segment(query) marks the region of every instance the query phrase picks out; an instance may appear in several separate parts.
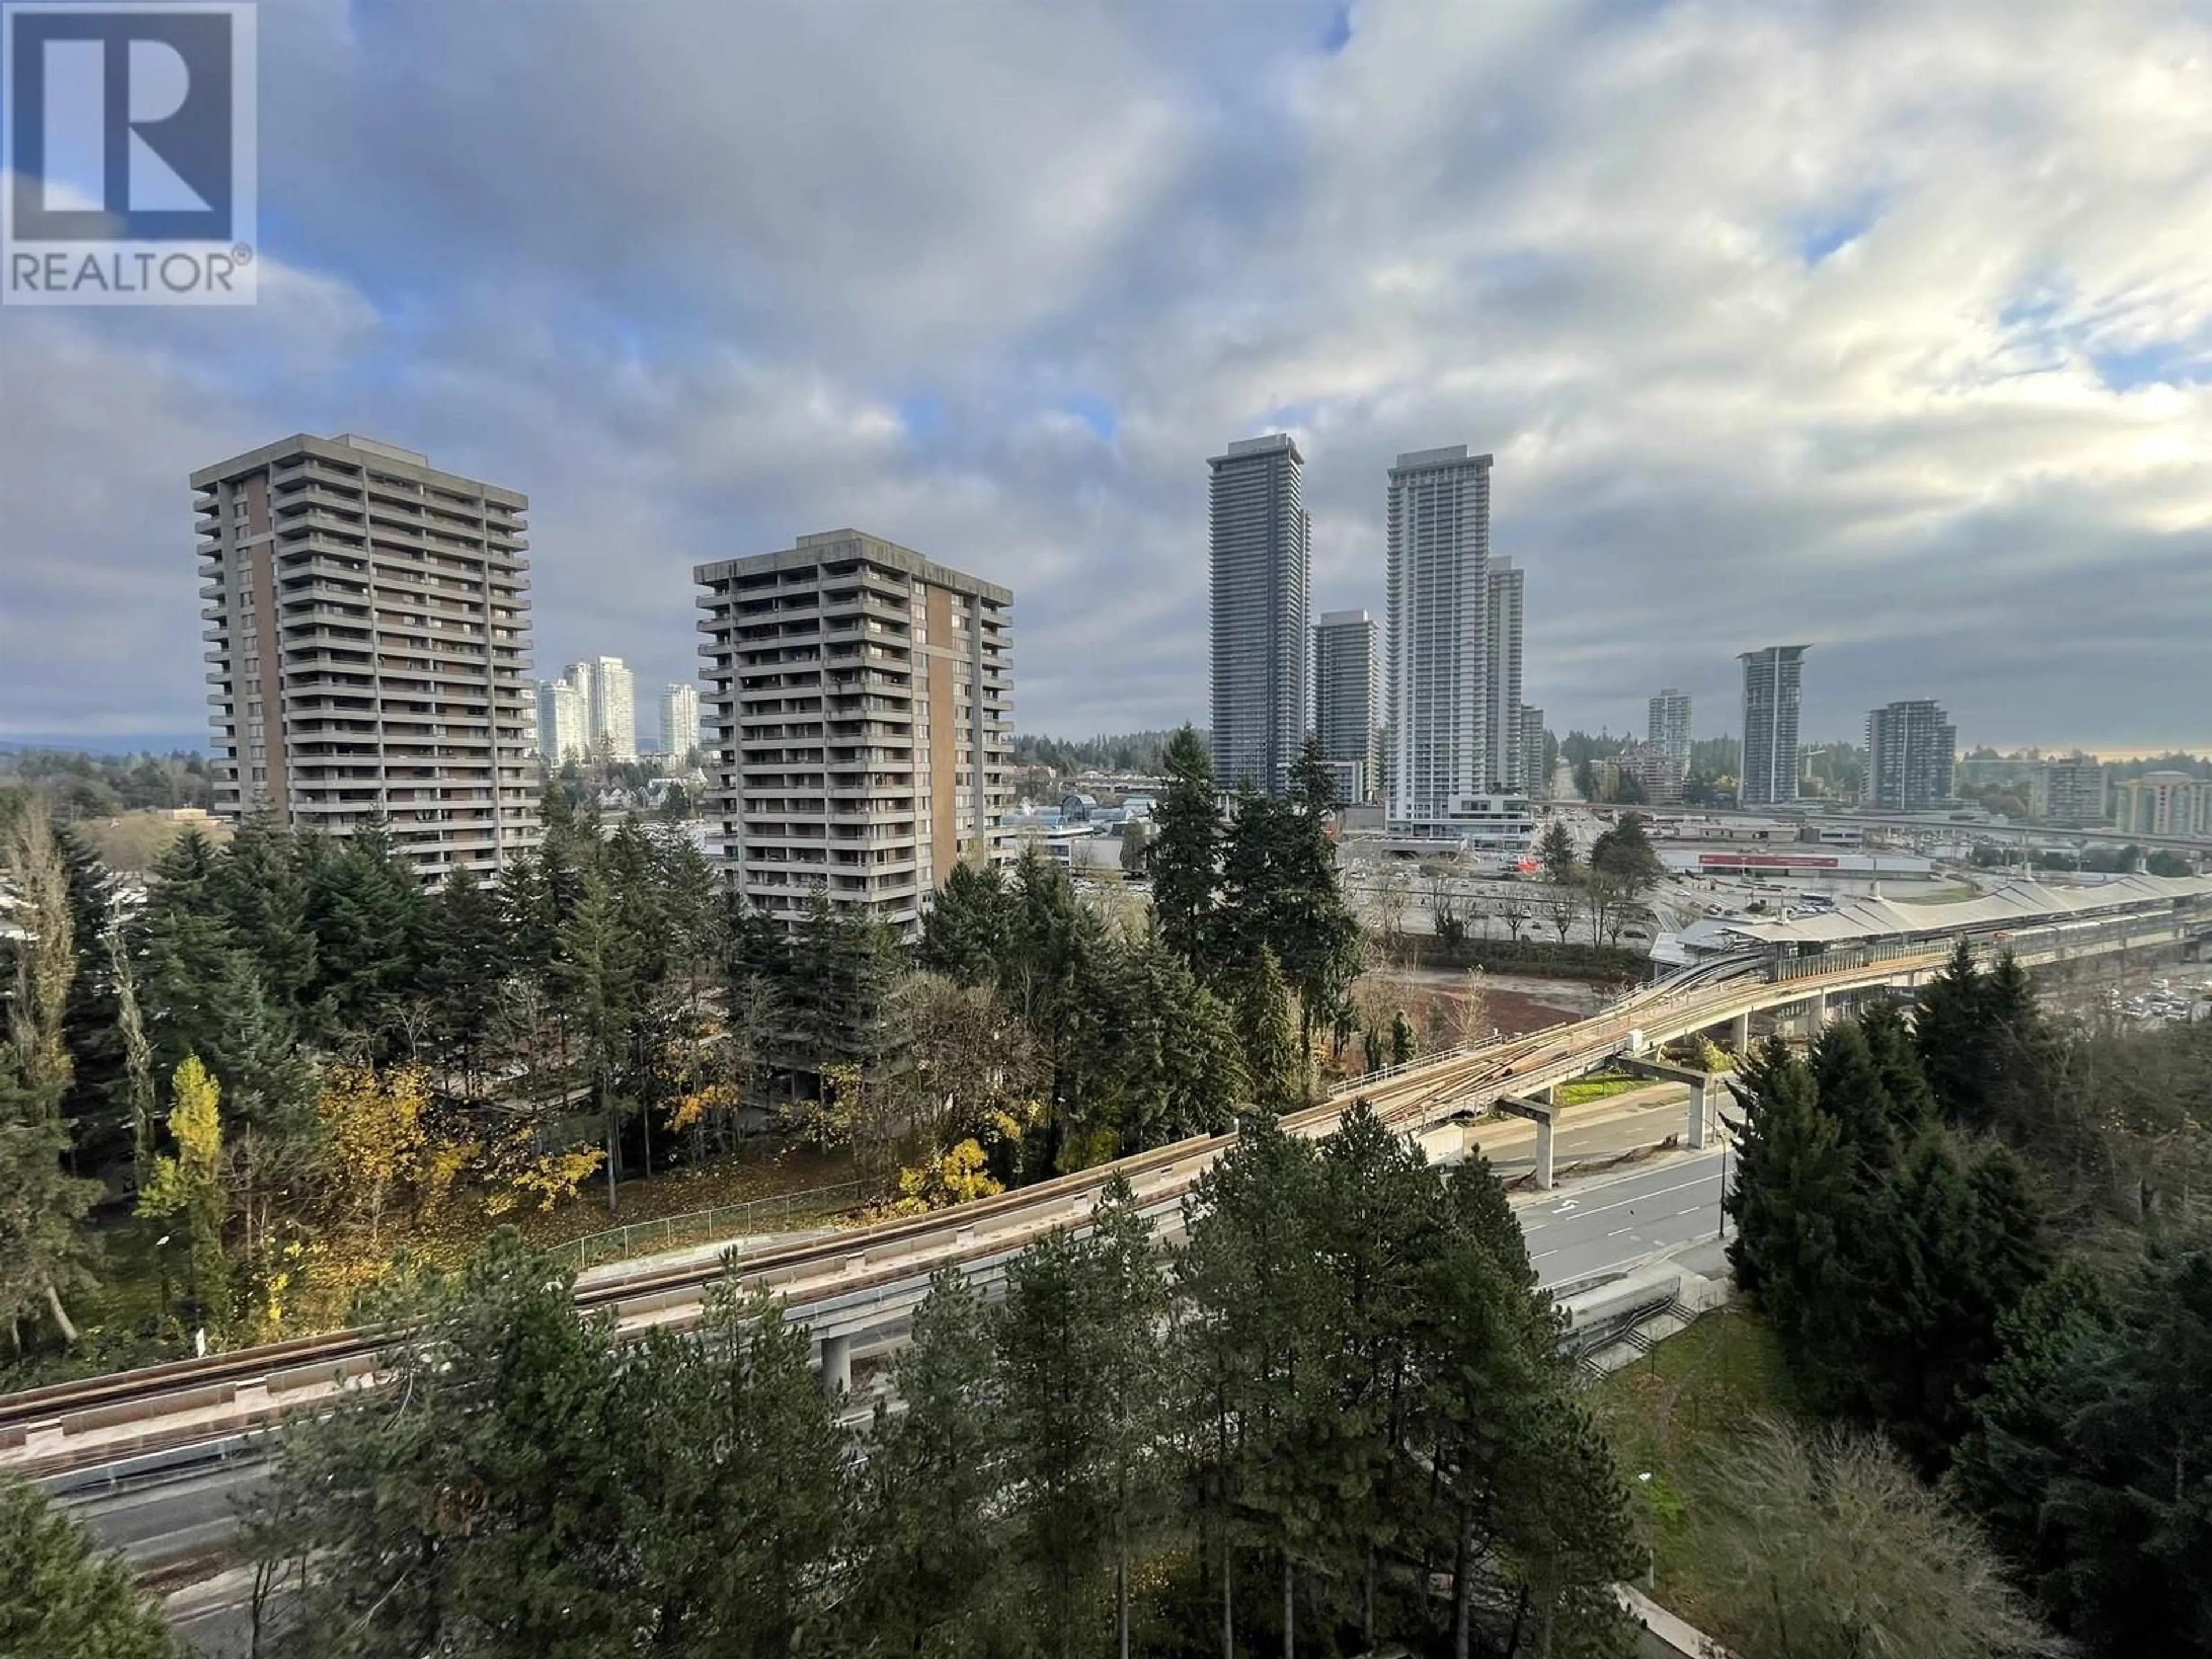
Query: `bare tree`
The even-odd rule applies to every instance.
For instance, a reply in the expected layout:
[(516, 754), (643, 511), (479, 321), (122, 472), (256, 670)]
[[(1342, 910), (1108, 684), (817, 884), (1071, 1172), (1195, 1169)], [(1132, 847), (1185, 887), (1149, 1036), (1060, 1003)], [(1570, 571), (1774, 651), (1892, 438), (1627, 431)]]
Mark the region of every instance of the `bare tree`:
[(1983, 1659), (1994, 1653), (2028, 1659), (2070, 1650), (2033, 1617), (2008, 1582), (2001, 1559), (1972, 1522), (1917, 1479), (1890, 1448), (1877, 1439), (1832, 1433), (1815, 1439), (1791, 1426), (1762, 1419), (1715, 1459), (1710, 1497), (1689, 1506), (1692, 1547), (1703, 1559), (1709, 1628), (1734, 1651), (1834, 1659), (1875, 1653), (1911, 1653), (1921, 1659)]
[(1386, 861), (1376, 885), (1372, 903), (1377, 935), (1394, 960), (1404, 942), (1403, 919), (1412, 889), (1411, 878), (1402, 865), (1394, 859)]
[(1516, 945), (1520, 940), (1522, 930), (1533, 915), (1534, 907), (1526, 898), (1516, 896), (1503, 902), (1498, 907), (1498, 913), (1506, 923), (1511, 940)]
[(1561, 946), (1565, 944), (1569, 933), (1581, 913), (1580, 893), (1578, 888), (1572, 884), (1559, 884), (1553, 886), (1547, 892), (1542, 902), (1542, 908), (1549, 923), (1555, 929)]
[(1467, 926), (1459, 913), (1449, 873), (1433, 868), (1429, 872), (1426, 896), (1431, 914), (1432, 931), (1441, 947), (1448, 951), (1455, 950), (1467, 936)]

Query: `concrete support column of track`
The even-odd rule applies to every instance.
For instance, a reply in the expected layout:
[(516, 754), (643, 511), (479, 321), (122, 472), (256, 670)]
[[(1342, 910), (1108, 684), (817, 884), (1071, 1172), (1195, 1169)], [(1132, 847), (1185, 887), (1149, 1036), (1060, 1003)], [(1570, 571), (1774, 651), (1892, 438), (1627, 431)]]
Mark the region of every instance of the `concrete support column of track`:
[(853, 1339), (848, 1335), (823, 1337), (820, 1345), (820, 1384), (825, 1395), (834, 1398), (850, 1390), (852, 1381), (851, 1350)]
[(1811, 1025), (1813, 1034), (1817, 1036), (1831, 1022), (1832, 1013), (1828, 994), (1825, 990), (1814, 994), (1811, 1006)]
[(1732, 1049), (1740, 1058), (1749, 1056), (1752, 1040), (1752, 1017), (1749, 1011), (1735, 1016), (1730, 1025), (1730, 1042)]
[(1498, 1100), (1498, 1109), (1530, 1121), (1536, 1125), (1536, 1146), (1534, 1185), (1539, 1190), (1549, 1190), (1554, 1186), (1554, 1126), (1555, 1109), (1550, 1103), (1528, 1096), (1504, 1096)]

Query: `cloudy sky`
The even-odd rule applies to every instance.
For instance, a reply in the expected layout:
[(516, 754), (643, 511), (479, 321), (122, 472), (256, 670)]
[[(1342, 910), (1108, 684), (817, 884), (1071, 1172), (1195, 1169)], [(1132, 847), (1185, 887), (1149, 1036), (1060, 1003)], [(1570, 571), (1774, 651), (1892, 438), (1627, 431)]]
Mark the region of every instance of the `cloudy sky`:
[(1205, 719), (1205, 459), (1234, 438), (1287, 428), (1306, 454), (1319, 606), (1382, 608), (1383, 472), (1397, 452), (1461, 441), (1495, 453), (1493, 546), (1528, 568), (1528, 691), (1559, 726), (1632, 724), (1662, 684), (1693, 692), (1701, 735), (1730, 728), (1738, 650), (1808, 641), (1807, 737), (1855, 733), (1873, 702), (1938, 696), (1971, 742), (2212, 746), (2212, 15), (2199, 6), (1982, 0), (1706, 3), (908, 0), (264, 0), (260, 13), (262, 301), (255, 310), (0, 311), (0, 737), (198, 734), (204, 717), (187, 472), (289, 432), (360, 430), (531, 495), (538, 665), (621, 653), (647, 688), (694, 672), (690, 566), (851, 524), (1013, 588), (1021, 727), (1073, 734)]

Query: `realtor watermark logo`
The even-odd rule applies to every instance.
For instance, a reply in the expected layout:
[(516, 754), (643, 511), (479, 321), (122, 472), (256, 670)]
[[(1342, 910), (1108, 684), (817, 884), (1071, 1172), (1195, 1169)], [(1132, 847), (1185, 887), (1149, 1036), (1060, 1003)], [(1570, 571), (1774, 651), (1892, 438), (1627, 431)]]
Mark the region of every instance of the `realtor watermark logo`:
[(243, 305), (258, 299), (256, 17), (252, 3), (192, 0), (132, 4), (98, 0), (20, 0), (0, 9), (0, 161), (7, 186), (0, 199), (0, 302), (24, 305)]

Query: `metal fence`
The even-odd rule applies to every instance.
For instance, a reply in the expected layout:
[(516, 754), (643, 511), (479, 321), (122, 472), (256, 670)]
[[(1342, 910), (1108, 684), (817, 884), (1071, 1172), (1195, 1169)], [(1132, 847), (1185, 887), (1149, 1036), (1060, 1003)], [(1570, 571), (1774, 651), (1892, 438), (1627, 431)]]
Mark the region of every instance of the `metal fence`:
[(659, 1249), (787, 1228), (802, 1220), (817, 1219), (853, 1206), (866, 1196), (867, 1188), (858, 1180), (634, 1223), (591, 1234), (554, 1247), (550, 1254), (573, 1265), (577, 1271)]

